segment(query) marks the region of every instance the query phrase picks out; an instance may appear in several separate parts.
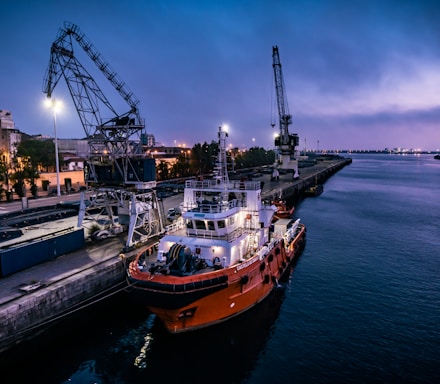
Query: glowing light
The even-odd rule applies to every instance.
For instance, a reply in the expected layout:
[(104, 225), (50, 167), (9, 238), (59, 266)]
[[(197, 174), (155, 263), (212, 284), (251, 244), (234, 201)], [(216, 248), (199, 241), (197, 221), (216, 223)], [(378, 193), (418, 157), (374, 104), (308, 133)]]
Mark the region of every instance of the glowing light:
[(52, 109), (54, 112), (54, 113), (58, 113), (62, 110), (63, 106), (63, 102), (60, 100), (52, 98), (46, 98), (44, 102), (46, 108)]

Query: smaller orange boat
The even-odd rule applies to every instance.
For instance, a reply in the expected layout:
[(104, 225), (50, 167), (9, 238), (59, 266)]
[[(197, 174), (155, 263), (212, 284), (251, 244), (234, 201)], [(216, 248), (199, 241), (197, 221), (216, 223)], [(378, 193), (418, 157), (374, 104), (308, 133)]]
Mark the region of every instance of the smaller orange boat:
[(294, 206), (289, 207), (286, 201), (281, 199), (279, 200), (272, 201), (272, 205), (276, 206), (276, 211), (274, 215), (274, 219), (281, 219), (286, 218), (284, 219), (291, 218), (295, 210)]

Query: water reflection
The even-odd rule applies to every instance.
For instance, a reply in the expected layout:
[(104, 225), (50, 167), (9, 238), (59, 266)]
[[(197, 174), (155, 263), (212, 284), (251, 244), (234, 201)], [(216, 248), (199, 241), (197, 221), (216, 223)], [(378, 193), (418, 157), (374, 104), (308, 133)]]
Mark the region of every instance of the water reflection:
[(101, 375), (96, 373), (96, 363), (93, 359), (89, 361), (82, 362), (78, 369), (71, 378), (70, 378), (64, 382), (65, 384), (78, 383), (89, 383), (100, 384), (105, 382), (102, 379)]
[(158, 381), (188, 383), (237, 383), (242, 381), (250, 374), (264, 349), (267, 341), (273, 330), (284, 296), (286, 281), (283, 281), (271, 294), (266, 300), (247, 312), (225, 323), (195, 332), (172, 335), (168, 334), (156, 318), (152, 327), (147, 333), (137, 355), (134, 359), (133, 367), (137, 368), (136, 372), (131, 372), (130, 376), (126, 378), (127, 382)]
[(142, 369), (147, 367), (147, 357), (150, 352), (150, 345), (153, 339), (153, 335), (150, 333), (144, 338), (145, 342), (140, 351), (140, 353), (136, 358), (134, 364), (137, 367)]
[[(28, 343), (23, 343), (21, 347), (7, 358), (1, 355), (0, 364), (3, 378), (8, 382), (78, 383), (119, 383), (174, 382), (195, 384), (200, 383), (239, 383), (249, 376), (264, 351), (268, 339), (273, 332), (288, 283), (281, 281), (280, 287), (274, 290), (266, 300), (247, 312), (223, 324), (202, 330), (178, 335), (170, 335), (155, 316), (132, 302), (127, 294), (121, 294), (98, 306), (76, 315), (54, 327), (50, 331)], [(22, 361), (26, 361), (26, 370), (21, 369)]]

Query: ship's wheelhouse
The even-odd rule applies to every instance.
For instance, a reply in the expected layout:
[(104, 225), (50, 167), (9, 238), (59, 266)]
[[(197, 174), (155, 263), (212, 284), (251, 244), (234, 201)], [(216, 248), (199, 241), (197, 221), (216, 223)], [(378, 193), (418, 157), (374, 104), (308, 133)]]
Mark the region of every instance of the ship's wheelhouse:
[(186, 212), (183, 216), (187, 236), (222, 238), (226, 240), (230, 235), (241, 229), (241, 215), (238, 206), (227, 212), (216, 214), (207, 214), (199, 212)]

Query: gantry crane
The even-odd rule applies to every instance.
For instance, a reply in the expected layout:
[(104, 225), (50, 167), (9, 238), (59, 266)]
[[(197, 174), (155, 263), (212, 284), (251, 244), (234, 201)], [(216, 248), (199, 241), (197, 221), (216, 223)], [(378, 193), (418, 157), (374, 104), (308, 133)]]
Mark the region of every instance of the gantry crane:
[(287, 99), (285, 92), (284, 82), (278, 48), (277, 46), (273, 46), (272, 54), (276, 96), (277, 98), (278, 113), (279, 119), (279, 129), (280, 133), (275, 137), (275, 145), (278, 150), (279, 157), (276, 166), (277, 168), (291, 170), (293, 173), (293, 178), (295, 179), (299, 177), (298, 168), (298, 162), (295, 157), (295, 147), (299, 145), (299, 139), (298, 135), (289, 133), (289, 125), (292, 124), (292, 116), (289, 112)]
[[(43, 92), (50, 98), (61, 77), (64, 77), (88, 140), (89, 148), (85, 168), (85, 182), (93, 189), (90, 204), (86, 204), (84, 192), (82, 196), (77, 226), (94, 227), (106, 217), (111, 224), (109, 228), (103, 228), (100, 232), (102, 237), (116, 233), (126, 226), (128, 230), (127, 247), (146, 240), (164, 231), (163, 207), (158, 202), (154, 189), (155, 185), (155, 160), (144, 155), (142, 149), (142, 142), (145, 136), (145, 122), (140, 116), (138, 107), (139, 101), (133, 93), (110, 66), (77, 26), (69, 22), (64, 22), (64, 28), (59, 29), (56, 39), (52, 44), (49, 63), (44, 80)], [(79, 61), (75, 55), (73, 46), (75, 40), (129, 106), (128, 112), (118, 113), (101, 90), (93, 77)]]

